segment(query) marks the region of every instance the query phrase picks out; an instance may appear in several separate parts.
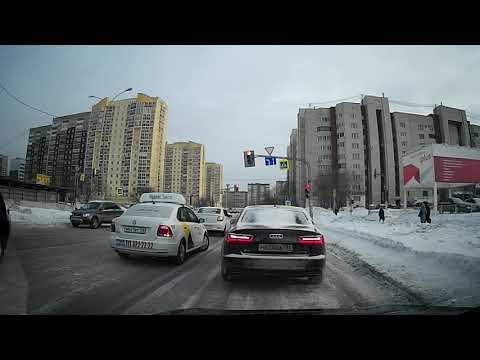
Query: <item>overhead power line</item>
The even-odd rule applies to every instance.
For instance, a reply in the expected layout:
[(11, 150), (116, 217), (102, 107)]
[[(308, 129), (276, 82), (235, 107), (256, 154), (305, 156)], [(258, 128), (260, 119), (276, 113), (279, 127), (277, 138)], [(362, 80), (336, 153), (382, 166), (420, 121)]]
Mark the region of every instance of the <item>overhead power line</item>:
[(320, 105), (332, 103), (336, 103), (353, 99), (357, 98), (361, 98), (361, 95), (355, 95), (345, 98), (332, 100), (319, 102), (312, 102), (308, 103), (309, 107), (310, 107), (313, 105)]
[(16, 101), (29, 108), (42, 113), (49, 116), (56, 117), (58, 117), (56, 115), (49, 113), (33, 106), (28, 104), (20, 99), (9, 91), (0, 81), (0, 88), (10, 97)]

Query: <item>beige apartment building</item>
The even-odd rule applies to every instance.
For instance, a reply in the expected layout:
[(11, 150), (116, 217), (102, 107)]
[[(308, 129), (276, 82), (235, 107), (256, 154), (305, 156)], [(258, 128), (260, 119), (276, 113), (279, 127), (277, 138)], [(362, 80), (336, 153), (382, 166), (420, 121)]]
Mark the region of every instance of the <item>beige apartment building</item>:
[(158, 97), (151, 97), (139, 92), (136, 98), (112, 101), (106, 97), (93, 106), (88, 126), (88, 131), (85, 160), (85, 170), (86, 180), (90, 185), (93, 193), (107, 198), (134, 199), (139, 197), (144, 191), (163, 191), (164, 166), (167, 118), (167, 104)]
[(166, 145), (164, 171), (164, 192), (170, 192), (181, 193), (190, 205), (197, 206), (201, 199), (205, 198), (206, 184), (205, 150), (204, 145), (189, 141), (190, 142), (178, 142)]
[(205, 198), (210, 205), (211, 206), (221, 206), (223, 194), (222, 195), (223, 185), (223, 165), (221, 164), (210, 162), (206, 162), (205, 165), (206, 180), (205, 183)]

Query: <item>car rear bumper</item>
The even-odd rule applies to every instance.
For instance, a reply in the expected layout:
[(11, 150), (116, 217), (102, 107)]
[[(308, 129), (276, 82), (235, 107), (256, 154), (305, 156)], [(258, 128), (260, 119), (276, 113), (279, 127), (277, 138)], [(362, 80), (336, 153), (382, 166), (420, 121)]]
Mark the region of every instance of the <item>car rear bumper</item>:
[(324, 268), (326, 259), (325, 255), (309, 256), (291, 256), (269, 255), (228, 254), (223, 256), (224, 267), (225, 265), (231, 273), (248, 272), (260, 272), (264, 274), (273, 273), (279, 273), (304, 276), (319, 275), (321, 274)]
[[(112, 236), (110, 239), (110, 244), (112, 248), (116, 251), (131, 254), (144, 255), (162, 257), (176, 256), (178, 249), (178, 242), (172, 239), (164, 240), (159, 240), (155, 241), (145, 240), (125, 239), (117, 236)], [(133, 242), (144, 242), (153, 243), (153, 248), (140, 248), (129, 246), (127, 245)]]
[(203, 224), (207, 231), (224, 231), (225, 227), (226, 229), (226, 224), (222, 223), (203, 223)]

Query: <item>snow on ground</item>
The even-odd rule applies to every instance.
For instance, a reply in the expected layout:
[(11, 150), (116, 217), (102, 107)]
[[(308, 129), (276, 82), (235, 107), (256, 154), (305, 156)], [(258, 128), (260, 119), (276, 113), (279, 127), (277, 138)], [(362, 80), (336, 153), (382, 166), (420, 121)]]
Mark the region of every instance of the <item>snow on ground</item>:
[(20, 223), (34, 225), (48, 225), (53, 226), (61, 224), (70, 223), (70, 218), (71, 212), (67, 211), (51, 209), (38, 208), (32, 207), (23, 207), (14, 205), (10, 207), (10, 215), (12, 223)]
[(385, 211), (386, 219), (384, 224), (378, 222), (378, 210), (369, 212), (365, 209), (356, 209), (351, 213), (347, 211), (339, 212), (336, 217), (331, 210), (317, 208), (313, 210), (316, 224), (325, 233), (327, 242), (338, 245), (354, 252), (378, 270), (428, 299), (438, 301), (442, 299), (468, 305), (480, 305), (480, 213), (460, 214), (442, 214), (432, 217), (432, 224), (421, 224), (417, 215), (418, 209), (389, 209)]
[(458, 254), (480, 258), (480, 212), (464, 214), (440, 214), (432, 217), (432, 224), (420, 224), (417, 209), (387, 209), (385, 213), (385, 223), (378, 222), (378, 211), (372, 211), (368, 215), (368, 210), (361, 208), (354, 209), (351, 215), (349, 211), (339, 212), (336, 217), (332, 211), (320, 208), (314, 208), (314, 218), (319, 226), (339, 228), (360, 235), (373, 235), (372, 241), (383, 247), (407, 248), (418, 251), (436, 252)]

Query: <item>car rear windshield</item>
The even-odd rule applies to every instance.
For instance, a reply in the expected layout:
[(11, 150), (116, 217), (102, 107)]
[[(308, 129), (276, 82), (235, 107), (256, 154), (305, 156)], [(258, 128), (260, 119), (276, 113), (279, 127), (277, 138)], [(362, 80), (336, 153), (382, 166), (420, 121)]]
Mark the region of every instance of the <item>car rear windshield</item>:
[(84, 209), (95, 209), (99, 208), (99, 207), (101, 203), (99, 202), (91, 202), (86, 204), (81, 208)]
[(169, 218), (174, 208), (169, 207), (152, 205), (135, 205), (127, 209), (125, 215), (133, 216), (152, 217), (165, 218)]
[(267, 209), (251, 209), (246, 211), (241, 220), (242, 223), (263, 225), (270, 226), (306, 225), (310, 223), (307, 218), (303, 212), (277, 208), (269, 208)]
[(198, 213), (211, 214), (221, 214), (221, 209), (217, 208), (200, 208), (198, 211)]

